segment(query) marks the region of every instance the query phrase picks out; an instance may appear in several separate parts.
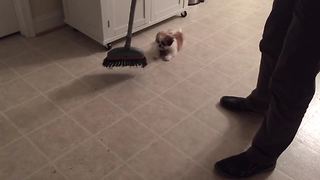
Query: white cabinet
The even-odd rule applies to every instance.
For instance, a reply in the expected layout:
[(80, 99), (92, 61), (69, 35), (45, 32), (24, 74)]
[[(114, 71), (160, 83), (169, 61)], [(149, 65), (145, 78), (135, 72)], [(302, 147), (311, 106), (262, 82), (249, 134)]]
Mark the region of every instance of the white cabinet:
[[(122, 35), (126, 33), (128, 28), (129, 12), (130, 7), (131, 3), (131, 0), (108, 0), (108, 2), (106, 8), (109, 13), (109, 15), (107, 15), (108, 22), (111, 29), (110, 33), (113, 33), (109, 35)], [(145, 25), (149, 23), (150, 17), (150, 13), (149, 13), (151, 5), (149, 0), (137, 0), (135, 17), (134, 20), (134, 27), (135, 29)]]
[(156, 21), (160, 19), (164, 19), (171, 15), (173, 11), (174, 12), (177, 12), (183, 8), (184, 4), (183, 0), (152, 0), (152, 10), (151, 19), (152, 21)]
[[(128, 23), (131, 0), (63, 0), (65, 16), (65, 22), (76, 29), (102, 44), (105, 45), (110, 43), (125, 36), (128, 27)], [(171, 17), (177, 15), (186, 11), (188, 0), (137, 0), (133, 32), (139, 31), (147, 27)]]

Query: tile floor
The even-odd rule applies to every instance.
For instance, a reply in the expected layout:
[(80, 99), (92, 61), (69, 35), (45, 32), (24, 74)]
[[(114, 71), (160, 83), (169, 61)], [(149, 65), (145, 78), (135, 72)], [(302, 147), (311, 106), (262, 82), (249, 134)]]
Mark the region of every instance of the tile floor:
[[(0, 40), (0, 180), (168, 180), (202, 180), (223, 179), (210, 171), (215, 161), (243, 150), (248, 146), (252, 137), (259, 126), (261, 118), (250, 115), (240, 115), (225, 111), (216, 104), (222, 95), (247, 95), (254, 86), (258, 72), (259, 58), (258, 44), (263, 26), (271, 7), (271, 0), (209, 0), (204, 4), (191, 8), (188, 17), (184, 18), (179, 17), (173, 18), (138, 34), (134, 37), (133, 44), (147, 51), (157, 31), (162, 29), (183, 27), (187, 39), (185, 49), (172, 62), (150, 61), (148, 67), (144, 69), (127, 68), (111, 70), (101, 67), (102, 60), (105, 56), (104, 48), (80, 33), (65, 27), (32, 39), (24, 39), (17, 34)], [(303, 180), (319, 179), (320, 147), (319, 143), (320, 137), (320, 90), (318, 90), (305, 117), (296, 139), (279, 160), (276, 170), (271, 174), (262, 174), (251, 179)], [(115, 46), (124, 43), (119, 41)]]

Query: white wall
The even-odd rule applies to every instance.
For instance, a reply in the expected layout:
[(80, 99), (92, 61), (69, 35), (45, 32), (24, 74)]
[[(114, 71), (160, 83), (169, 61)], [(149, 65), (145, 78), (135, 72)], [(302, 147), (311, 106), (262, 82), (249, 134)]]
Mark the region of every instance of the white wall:
[(42, 32), (48, 30), (49, 30), (62, 25), (63, 23), (63, 13), (62, 0), (30, 0), (31, 11), (33, 19), (35, 29), (36, 33)]

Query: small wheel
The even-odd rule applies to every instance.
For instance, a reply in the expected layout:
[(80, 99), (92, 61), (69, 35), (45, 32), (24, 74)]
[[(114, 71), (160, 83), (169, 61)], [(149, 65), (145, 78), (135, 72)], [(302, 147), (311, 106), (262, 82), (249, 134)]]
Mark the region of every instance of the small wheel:
[(108, 43), (105, 47), (107, 51), (111, 50), (112, 48), (112, 44), (110, 43)]
[(181, 17), (186, 17), (188, 15), (187, 12), (188, 11), (184, 11), (181, 13)]

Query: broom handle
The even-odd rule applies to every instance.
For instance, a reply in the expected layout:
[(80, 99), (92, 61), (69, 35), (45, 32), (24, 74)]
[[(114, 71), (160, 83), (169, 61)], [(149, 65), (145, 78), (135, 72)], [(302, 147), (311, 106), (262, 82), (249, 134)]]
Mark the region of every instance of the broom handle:
[(134, 18), (136, 6), (136, 1), (138, 0), (132, 0), (131, 4), (130, 15), (129, 19), (128, 30), (126, 40), (125, 48), (129, 48), (131, 47), (132, 33)]

